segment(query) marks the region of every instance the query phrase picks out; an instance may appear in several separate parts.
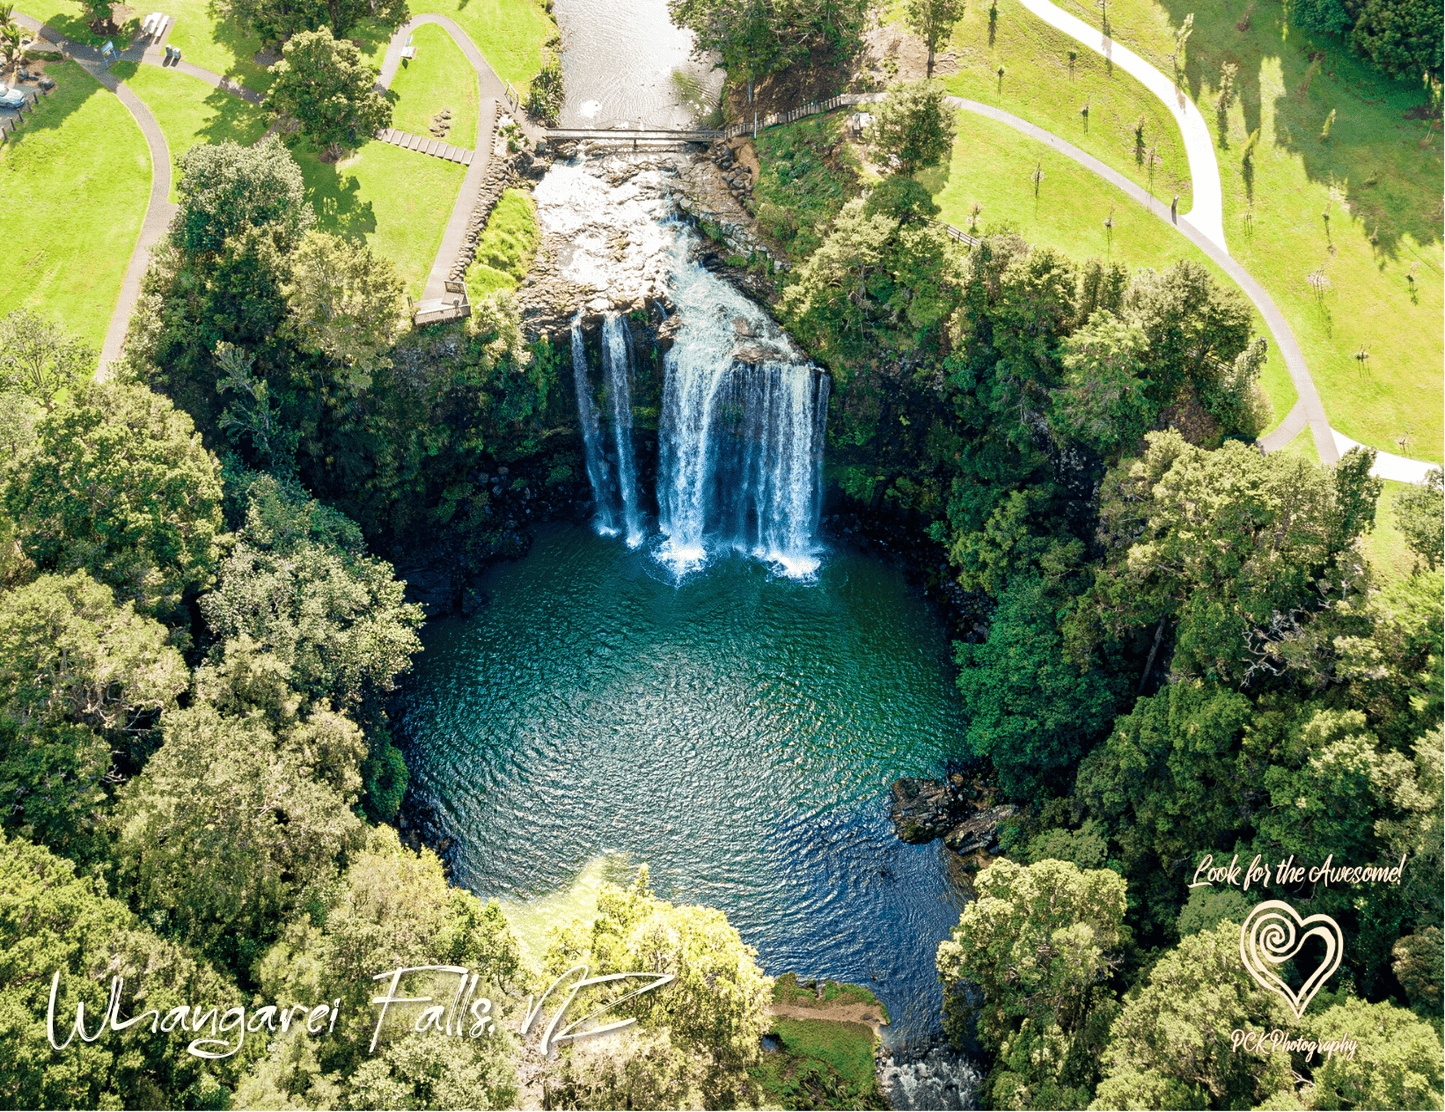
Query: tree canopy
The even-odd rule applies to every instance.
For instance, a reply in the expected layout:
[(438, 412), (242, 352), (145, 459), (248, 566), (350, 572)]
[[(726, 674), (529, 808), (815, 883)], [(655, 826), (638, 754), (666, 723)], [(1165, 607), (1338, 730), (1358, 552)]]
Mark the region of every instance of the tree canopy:
[(348, 39), (336, 37), (326, 27), (297, 33), (285, 43), (282, 60), (273, 66), (274, 81), (265, 104), (273, 112), (297, 120), (302, 132), (315, 146), (336, 158), (342, 150), (358, 148), (392, 122), (392, 105), (375, 87), (378, 73), (363, 61), (358, 47)]
[(223, 530), (220, 481), (215, 458), (205, 450), (189, 416), (145, 387), (110, 382), (85, 386), (37, 425), (35, 442), (17, 454), (4, 471), (3, 510), (18, 525), (20, 546), (40, 571), (62, 573), (81, 568), (134, 604), (138, 612), (165, 617), (175, 611), (185, 593), (203, 588), (212, 578)]

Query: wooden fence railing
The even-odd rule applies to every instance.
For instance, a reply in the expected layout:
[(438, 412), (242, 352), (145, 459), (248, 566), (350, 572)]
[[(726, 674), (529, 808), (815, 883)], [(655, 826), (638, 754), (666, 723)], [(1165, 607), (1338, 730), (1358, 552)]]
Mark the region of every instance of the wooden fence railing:
[(41, 90), (37, 93), (32, 93), (30, 101), (20, 107), (14, 117), (7, 117), (0, 120), (0, 144), (8, 143), (10, 132), (18, 128), (24, 117), (33, 113), (38, 104), (41, 95), (49, 95), (50, 90)]

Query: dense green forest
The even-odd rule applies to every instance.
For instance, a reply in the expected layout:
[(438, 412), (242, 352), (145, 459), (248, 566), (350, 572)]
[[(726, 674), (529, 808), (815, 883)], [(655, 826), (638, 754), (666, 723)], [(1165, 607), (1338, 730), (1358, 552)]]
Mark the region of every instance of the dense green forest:
[[(0, 1104), (18, 1107), (512, 1107), (756, 1107), (770, 982), (721, 913), (656, 900), (643, 873), (631, 888), (604, 888), (596, 921), (560, 929), (537, 968), (526, 960), (497, 908), (448, 885), (437, 856), (405, 847), (393, 828), (408, 780), (387, 710), (424, 620), (393, 566), (422, 552), (456, 588), (489, 559), (521, 552), (534, 506), (571, 504), (582, 472), (575, 414), (556, 337), (527, 338), (508, 294), (481, 303), (465, 324), (403, 332), (401, 287), (390, 264), (354, 242), (317, 232), (295, 161), (279, 143), (198, 147), (180, 160), (180, 214), (149, 270), (122, 364), (106, 382), (85, 382), (86, 354), (64, 335), (13, 314), (3, 339), (5, 464), (0, 476), (0, 790), (5, 796), (0, 894)], [(1265, 419), (1256, 379), (1269, 352), (1242, 300), (1190, 263), (1139, 271), (1033, 248), (1004, 226), (967, 251), (931, 222), (932, 200), (900, 171), (791, 235), (792, 262), (773, 309), (834, 379), (827, 462), (830, 496), (874, 528), (907, 529), (925, 575), (953, 598), (960, 695), (969, 725), (953, 749), (994, 798), (1019, 804), (956, 932), (938, 951), (948, 1034), (985, 1054), (991, 1107), (1438, 1107), (1441, 1099), (1442, 883), (1442, 492), (1435, 481), (1396, 503), (1415, 570), (1384, 577), (1362, 553), (1381, 489), (1360, 449), (1331, 469), (1253, 446)], [(1337, 921), (1348, 941), (1339, 974), (1303, 1021), (1248, 978), (1238, 959), (1239, 926), (1254, 899), (1227, 883), (1189, 888), (1206, 853), (1218, 861), (1403, 867), (1398, 884), (1280, 878), (1268, 895)], [(515, 1038), (523, 999), (578, 963), (604, 973), (653, 968), (676, 980), (621, 1007), (636, 1029), (547, 1059)], [(373, 976), (406, 965), (478, 972), (500, 1021), (486, 1037), (444, 1039), (389, 1023), (371, 1051)], [(266, 1023), (207, 1035), (235, 1049), (211, 1060), (188, 1054), (185, 1022), (55, 1045), (44, 1025), (57, 969), (56, 1041), (102, 1016), (116, 975), (124, 1013), (333, 1006), (329, 1037)], [(1351, 1056), (1231, 1046), (1237, 1028), (1358, 1042)], [(939, 113), (905, 89), (879, 113)], [(923, 164), (938, 155), (912, 125), (898, 133)], [(811, 131), (818, 160), (836, 155), (836, 132)]]

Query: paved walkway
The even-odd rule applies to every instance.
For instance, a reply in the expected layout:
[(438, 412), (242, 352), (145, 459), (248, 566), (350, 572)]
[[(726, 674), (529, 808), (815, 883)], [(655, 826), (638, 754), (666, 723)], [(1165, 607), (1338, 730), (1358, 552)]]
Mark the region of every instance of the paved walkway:
[[(418, 27), (434, 23), (448, 33), (475, 70), (479, 101), (478, 129), (474, 151), (465, 179), (457, 197), (423, 293), (422, 303), (439, 302), (446, 296), (445, 284), (465, 242), (468, 224), (482, 187), (491, 159), (492, 136), (498, 114), (498, 103), (507, 103), (507, 87), (491, 68), (465, 31), (449, 17), (437, 14), (424, 14), (413, 17), (400, 27), (389, 43), (377, 85), (380, 90), (388, 89), (401, 63), (401, 52), (409, 35)], [(529, 135), (539, 131), (526, 120), (513, 116)]]
[(1274, 347), (1282, 356), (1301, 400), (1295, 408), (1301, 411), (1297, 431), (1307, 424), (1314, 430), (1321, 461), (1331, 465), (1339, 460), (1323, 408), (1295, 338), (1273, 300), (1252, 276), (1188, 218), (1171, 216), (1169, 207), (1137, 184), (1095, 157), (1056, 135), (1001, 109), (963, 98), (949, 97), (948, 102), (953, 106), (1000, 122), (1044, 143), (1122, 190), (1162, 221), (1174, 227), (1199, 247), (1231, 277), (1259, 309), (1274, 338)]
[[(110, 364), (119, 359), (130, 320), (150, 258), (151, 249), (163, 238), (177, 209), (168, 199), (171, 185), (171, 159), (164, 135), (155, 118), (141, 100), (110, 73), (98, 49), (72, 42), (43, 23), (20, 13), (13, 13), (15, 21), (65, 51), (103, 86), (115, 94), (135, 120), (147, 144), (152, 168), (152, 180), (147, 209), (136, 244), (123, 277), (120, 293), (102, 347), (95, 379), (102, 381), (108, 376)], [(117, 60), (140, 61), (142, 52), (133, 48), (119, 54)]]
[[(1137, 79), (1169, 109), (1180, 126), (1190, 167), (1194, 204), (1189, 213), (1173, 222), (1235, 280), (1263, 314), (1300, 399), (1278, 427), (1259, 441), (1266, 452), (1285, 447), (1308, 425), (1312, 432), (1321, 463), (1334, 464), (1343, 452), (1360, 445), (1332, 430), (1306, 363), (1287, 323), (1263, 287), (1229, 256), (1222, 223), (1222, 186), (1212, 136), (1197, 106), (1178, 85), (1132, 51), (1047, 0), (1020, 0), (1024, 7), (1040, 19), (1071, 36)], [(1153, 197), (1075, 147), (1014, 117), (1002, 120), (1005, 113), (995, 117), (1043, 140), (1120, 187), (1160, 215)], [(1371, 475), (1415, 483), (1436, 465), (1379, 451)]]
[(1167, 107), (1180, 127), (1189, 164), (1194, 204), (1187, 216), (1193, 227), (1210, 239), (1223, 253), (1228, 253), (1223, 223), (1222, 187), (1212, 136), (1198, 108), (1181, 87), (1131, 50), (1118, 44), (1095, 28), (1062, 10), (1048, 0), (1021, 0), (1022, 5), (1039, 18), (1076, 39), (1139, 81)]

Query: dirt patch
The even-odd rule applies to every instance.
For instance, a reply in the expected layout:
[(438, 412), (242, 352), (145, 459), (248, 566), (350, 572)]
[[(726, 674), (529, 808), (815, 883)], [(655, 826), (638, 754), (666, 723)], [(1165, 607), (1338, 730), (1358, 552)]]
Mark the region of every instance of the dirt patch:
[[(910, 33), (900, 24), (887, 24), (873, 27), (864, 37), (865, 47), (864, 68), (871, 73), (879, 84), (891, 81), (915, 81), (927, 77), (927, 47), (922, 39)], [(958, 72), (959, 65), (956, 53), (951, 49), (935, 56), (933, 77), (944, 76)]]
[(725, 118), (731, 121), (751, 121), (754, 112), (760, 117), (789, 110), (812, 101), (826, 99), (847, 91), (854, 91), (851, 82), (854, 70), (847, 64), (823, 64), (820, 53), (815, 51), (808, 65), (794, 66), (772, 75), (755, 84), (753, 101), (749, 103), (745, 83), (736, 88), (729, 85), (724, 104)]
[(834, 1002), (805, 1007), (794, 1004), (770, 1004), (769, 1014), (776, 1017), (803, 1020), (820, 1020), (857, 1023), (869, 1027), (881, 1041), (881, 1022), (878, 1010), (875, 1006), (859, 1003)]

